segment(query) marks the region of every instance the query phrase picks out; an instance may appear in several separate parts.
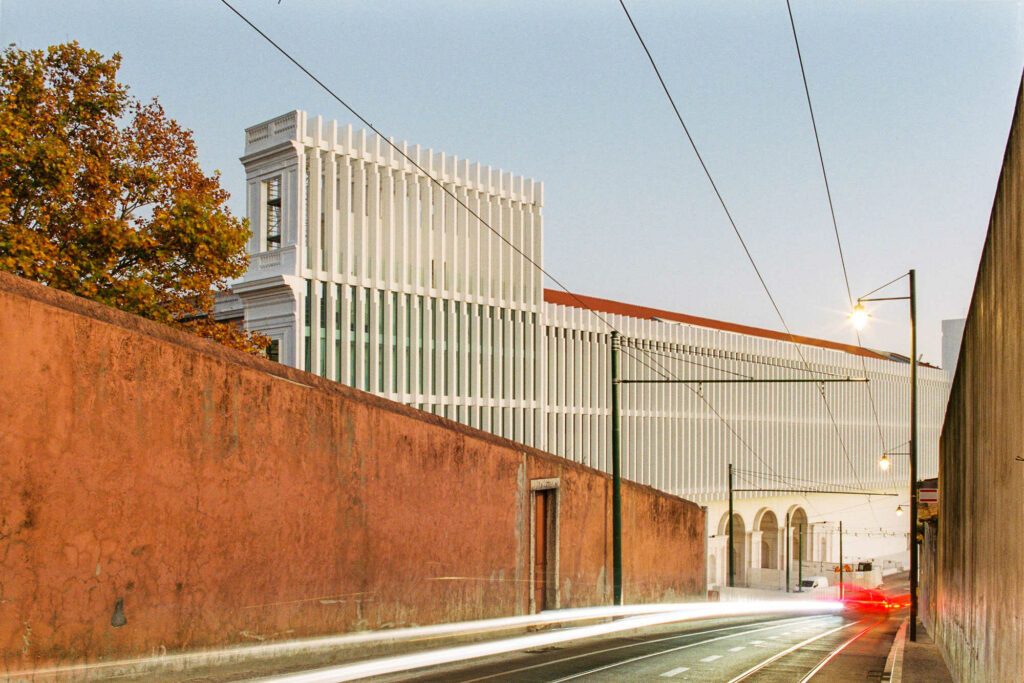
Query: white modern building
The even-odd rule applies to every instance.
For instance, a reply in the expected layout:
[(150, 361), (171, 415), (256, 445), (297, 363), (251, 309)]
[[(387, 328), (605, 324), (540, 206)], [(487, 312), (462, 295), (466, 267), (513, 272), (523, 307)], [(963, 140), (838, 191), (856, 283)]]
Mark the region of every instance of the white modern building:
[[(906, 518), (895, 515), (897, 506), (908, 502), (908, 466), (902, 445), (909, 433), (909, 363), (899, 357), (836, 343), (544, 289), (542, 279), (542, 183), (402, 142), (396, 146), (441, 184), (435, 183), (386, 142), (370, 134), (295, 111), (246, 130), (247, 211), (253, 230), (250, 269), (219, 306), (219, 314), (272, 337), (272, 355), (281, 362), (604, 470), (609, 471), (611, 328), (622, 333), (622, 378), (869, 378), (870, 383), (790, 384), (635, 384), (622, 387), (622, 464), (624, 477), (706, 504), (709, 509), (709, 585), (726, 581), (727, 464), (736, 466), (735, 487), (777, 490), (736, 493), (737, 583), (774, 586), (783, 572), (787, 535), (808, 561), (838, 561), (837, 521), (845, 521), (845, 561), (907, 557)], [(920, 369), (920, 478), (937, 475), (938, 438), (950, 380), (940, 369)], [(783, 492), (779, 489), (872, 490), (898, 494), (893, 497)], [(894, 467), (883, 473), (876, 464), (887, 448)], [(786, 515), (804, 531), (784, 530)]]
[(948, 373), (951, 379), (955, 374), (966, 322), (965, 318), (958, 319), (941, 320), (942, 340), (942, 369)]

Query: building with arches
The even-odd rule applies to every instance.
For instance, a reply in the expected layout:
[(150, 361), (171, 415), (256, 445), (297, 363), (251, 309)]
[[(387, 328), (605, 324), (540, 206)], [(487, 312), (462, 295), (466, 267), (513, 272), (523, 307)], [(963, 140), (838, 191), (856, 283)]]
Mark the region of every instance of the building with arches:
[[(246, 209), (252, 228), (250, 269), (218, 304), (218, 316), (270, 336), (270, 356), (283, 363), (610, 472), (611, 329), (622, 334), (621, 377), (634, 379), (811, 378), (869, 377), (869, 384), (635, 384), (622, 387), (622, 476), (708, 506), (708, 585), (722, 585), (727, 566), (722, 518), (727, 508), (727, 465), (736, 465), (738, 488), (774, 489), (771, 493), (737, 493), (735, 546), (739, 583), (759, 585), (785, 568), (787, 539), (802, 545), (807, 562), (835, 558), (837, 545), (829, 526), (840, 518), (866, 535), (848, 547), (859, 558), (906, 554), (906, 536), (894, 509), (906, 501), (908, 464), (896, 455), (888, 473), (875, 466), (882, 452), (907, 440), (910, 366), (906, 358), (833, 342), (543, 288), (539, 266), (543, 265), (543, 185), (537, 181), (402, 142), (396, 143), (294, 111), (246, 130)], [(936, 475), (939, 428), (949, 387), (948, 375), (935, 367), (920, 369), (920, 470), (922, 478)], [(903, 495), (889, 498), (777, 492), (796, 488), (881, 491)], [(785, 524), (786, 515), (804, 520), (802, 531)]]

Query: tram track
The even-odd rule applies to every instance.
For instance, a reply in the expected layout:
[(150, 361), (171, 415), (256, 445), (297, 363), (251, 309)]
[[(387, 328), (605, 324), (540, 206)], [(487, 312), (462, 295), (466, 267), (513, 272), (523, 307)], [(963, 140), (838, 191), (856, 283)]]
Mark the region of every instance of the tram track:
[(532, 681), (548, 683), (563, 683), (568, 681), (679, 680), (726, 681), (732, 683), (747, 681), (822, 681), (853, 680), (845, 677), (859, 666), (866, 671), (879, 666), (870, 651), (878, 644), (884, 644), (889, 629), (878, 629), (881, 624), (893, 624), (884, 617), (853, 617), (834, 615), (753, 621), (742, 624), (718, 625), (671, 635), (657, 634), (578, 644), (570, 648), (521, 653), (514, 658), (443, 670), (423, 671), (416, 675), (374, 680), (458, 681), (465, 683), (488, 681)]
[[(863, 619), (858, 621), (834, 628), (807, 639), (771, 656), (729, 680), (728, 683), (738, 683), (749, 679), (759, 673), (770, 673), (766, 671), (775, 663), (790, 655), (794, 654), (811, 644), (841, 631), (863, 624), (870, 619)], [(875, 620), (852, 637), (833, 649), (799, 680), (802, 683), (809, 681), (817, 675), (826, 665), (832, 661), (846, 648), (883, 622), (883, 620)]]
[[(782, 624), (775, 623), (759, 628), (750, 629), (748, 624), (746, 629), (741, 632), (702, 640), (639, 656), (553, 680), (551, 683), (560, 683), (586, 677), (615, 668), (632, 664), (647, 659), (665, 655), (727, 639), (743, 637), (756, 633), (767, 631), (805, 622), (821, 619), (823, 617), (812, 617), (812, 618), (792, 621)], [(663, 639), (666, 640), (676, 640), (683, 637), (690, 637), (740, 627), (730, 627), (726, 629), (716, 629)]]

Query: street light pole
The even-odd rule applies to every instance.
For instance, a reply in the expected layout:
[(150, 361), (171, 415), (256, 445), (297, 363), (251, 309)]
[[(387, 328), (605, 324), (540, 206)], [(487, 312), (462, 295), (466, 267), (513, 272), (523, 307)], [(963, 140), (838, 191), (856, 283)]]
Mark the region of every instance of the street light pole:
[[(911, 331), (911, 402), (910, 475), (910, 510), (909, 519), (910, 541), (910, 595), (911, 601), (909, 631), (909, 638), (912, 642), (917, 640), (918, 591), (918, 549), (917, 534), (918, 500), (917, 478), (918, 460), (918, 433), (917, 386), (918, 365), (917, 356), (916, 295), (916, 271), (912, 268), (907, 274), (909, 278), (909, 297), (887, 297), (867, 298), (872, 294), (892, 284), (895, 280), (858, 299), (857, 304), (851, 314), (851, 318), (859, 330), (870, 316), (861, 303), (865, 301), (909, 300)], [(883, 463), (887, 465), (888, 461), (887, 457), (883, 456)]]
[(785, 522), (785, 561), (786, 559), (785, 569), (786, 593), (790, 592), (790, 564), (791, 556), (790, 543), (791, 539), (790, 518), (790, 513), (787, 511)]
[(910, 589), (911, 599), (909, 637), (912, 642), (917, 642), (918, 592), (918, 554), (917, 531), (918, 505), (917, 474), (918, 421), (917, 400), (917, 337), (916, 314), (916, 271), (912, 268), (909, 272), (911, 333), (911, 427), (910, 450), (910, 510), (909, 519), (911, 539), (910, 550)]
[(839, 522), (839, 596), (841, 601), (844, 597), (844, 585), (843, 546), (843, 532), (842, 519)]

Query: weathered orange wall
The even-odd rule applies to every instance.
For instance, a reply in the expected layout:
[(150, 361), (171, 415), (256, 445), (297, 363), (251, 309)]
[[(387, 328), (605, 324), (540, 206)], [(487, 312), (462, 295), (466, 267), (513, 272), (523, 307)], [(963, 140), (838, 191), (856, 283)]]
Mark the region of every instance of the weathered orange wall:
[[(517, 614), (529, 611), (530, 480), (560, 478), (560, 606), (604, 604), (610, 601), (610, 480), (601, 472), (270, 362), (258, 360), (135, 317), (0, 273), (0, 462), (0, 652), (7, 671), (44, 663), (92, 660), (286, 637)], [(694, 504), (635, 484), (624, 486), (625, 590), (627, 601), (680, 600), (703, 592), (704, 513)], [(127, 624), (115, 629), (110, 622), (117, 600), (122, 598)]]

